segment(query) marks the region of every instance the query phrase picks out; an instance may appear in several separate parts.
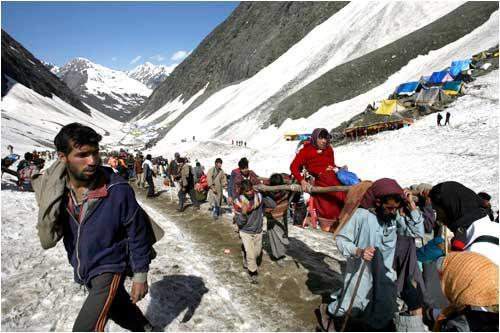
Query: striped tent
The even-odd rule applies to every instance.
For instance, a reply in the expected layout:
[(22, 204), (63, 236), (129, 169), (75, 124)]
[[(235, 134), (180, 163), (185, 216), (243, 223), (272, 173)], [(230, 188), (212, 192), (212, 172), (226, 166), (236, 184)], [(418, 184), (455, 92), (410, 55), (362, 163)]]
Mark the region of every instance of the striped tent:
[(447, 82), (443, 85), (442, 89), (445, 94), (450, 95), (456, 95), (462, 93), (463, 93), (463, 89), (464, 85), (463, 81), (450, 81), (452, 82)]

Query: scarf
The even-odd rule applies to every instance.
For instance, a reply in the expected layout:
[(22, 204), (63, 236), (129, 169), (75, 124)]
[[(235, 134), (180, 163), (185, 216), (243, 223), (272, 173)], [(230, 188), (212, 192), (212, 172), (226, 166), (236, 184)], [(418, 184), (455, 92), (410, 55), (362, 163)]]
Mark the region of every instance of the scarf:
[(327, 140), (327, 146), (330, 145), (331, 137), (331, 136), (325, 128), (317, 128), (313, 130), (311, 137), (311, 144), (318, 150), (323, 150), (318, 146), (317, 142), (319, 138), (319, 136), (322, 132), (326, 132)]
[(258, 208), (262, 203), (262, 194), (257, 192), (256, 191), (254, 197), (250, 200), (244, 195), (242, 194), (236, 199), (233, 205), (234, 208), (237, 214), (241, 214), (242, 207), (245, 206), (247, 207), (247, 211), (248, 213)]
[(498, 266), (486, 257), (480, 254), (472, 252), (452, 252), (444, 258), (442, 269), (442, 274), (441, 285), (444, 293), (450, 302), (450, 305), (441, 312), (437, 319), (433, 329), (435, 331), (440, 331), (443, 323), (450, 315), (461, 312), (468, 306), (476, 306), (485, 307), (499, 304), (499, 291), (498, 287), (499, 271)]
[(387, 178), (383, 178), (374, 182), (371, 186), (366, 192), (359, 206), (366, 209), (375, 208), (377, 200), (387, 195), (396, 194), (400, 195), (404, 203), (406, 200), (403, 190), (395, 180)]
[(430, 196), (433, 206), (440, 208), (444, 211), (446, 218), (446, 226), (454, 233), (454, 237), (452, 241), (452, 248), (455, 250), (463, 250), (466, 243), (466, 230), (475, 221), (487, 216), (486, 211), (481, 208), (481, 200), (477, 194), (470, 189), (459, 183), (454, 181), (447, 181), (434, 186), (430, 192)]

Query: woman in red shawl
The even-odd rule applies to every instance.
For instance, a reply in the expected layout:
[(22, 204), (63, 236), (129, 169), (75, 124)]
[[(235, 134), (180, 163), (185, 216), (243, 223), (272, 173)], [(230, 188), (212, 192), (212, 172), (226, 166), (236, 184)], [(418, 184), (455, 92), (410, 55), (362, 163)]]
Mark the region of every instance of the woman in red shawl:
[[(310, 144), (305, 144), (303, 148), (298, 152), (290, 166), (291, 174), (300, 182), (304, 192), (308, 192), (309, 185), (302, 175), (301, 170), (303, 166), (315, 179), (314, 185), (323, 187), (328, 186), (341, 185), (334, 170), (337, 166), (335, 165), (333, 148), (330, 144), (331, 136), (325, 128), (315, 128), (312, 134)], [(323, 230), (328, 231), (333, 223), (337, 221), (344, 203), (346, 194), (343, 192), (331, 192), (322, 194), (314, 194), (314, 203), (318, 216), (324, 220), (319, 222)]]

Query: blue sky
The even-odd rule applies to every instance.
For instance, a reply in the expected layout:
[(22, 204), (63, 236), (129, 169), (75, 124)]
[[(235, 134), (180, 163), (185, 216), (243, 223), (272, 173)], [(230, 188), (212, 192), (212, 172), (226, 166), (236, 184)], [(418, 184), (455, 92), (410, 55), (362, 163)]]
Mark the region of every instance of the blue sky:
[(219, 24), (223, 22), (238, 5), (239, 2), (65, 2), (27, 2), (1, 1), (1, 27), (39, 59), (61, 66), (76, 57), (82, 57), (107, 67), (122, 70), (129, 70), (147, 61), (156, 64), (172, 65), (181, 62), (189, 52), (195, 49), (203, 39)]

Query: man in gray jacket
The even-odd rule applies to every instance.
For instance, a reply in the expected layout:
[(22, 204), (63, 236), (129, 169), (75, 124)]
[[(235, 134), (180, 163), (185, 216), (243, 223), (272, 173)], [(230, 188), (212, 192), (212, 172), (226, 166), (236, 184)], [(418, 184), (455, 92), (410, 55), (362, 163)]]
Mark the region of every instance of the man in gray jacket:
[(260, 193), (254, 191), (252, 182), (249, 180), (243, 180), (240, 185), (241, 195), (235, 199), (234, 205), (234, 209), (236, 213), (236, 223), (239, 229), (239, 234), (242, 241), (243, 249), (243, 257), (244, 267), (247, 268), (251, 283), (256, 284), (258, 275), (257, 268), (257, 258), (261, 256), (262, 248), (263, 220), (264, 208), (275, 208), (276, 204), (273, 199), (264, 196)]

